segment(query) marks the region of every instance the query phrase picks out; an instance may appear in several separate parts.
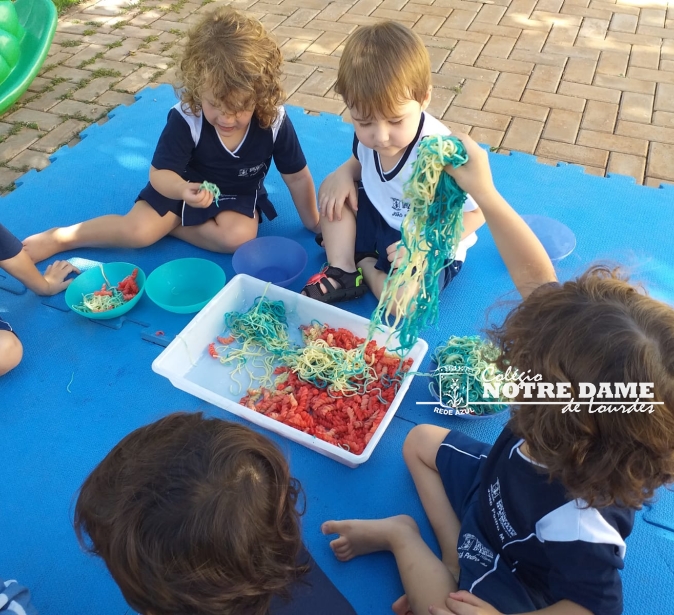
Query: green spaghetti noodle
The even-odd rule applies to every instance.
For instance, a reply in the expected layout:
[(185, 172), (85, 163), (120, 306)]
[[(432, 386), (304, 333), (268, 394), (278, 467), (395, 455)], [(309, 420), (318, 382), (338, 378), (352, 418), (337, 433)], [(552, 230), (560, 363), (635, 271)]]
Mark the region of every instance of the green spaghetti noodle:
[(404, 355), (414, 346), (421, 330), (437, 322), (439, 291), (438, 279), (443, 269), (453, 262), (463, 231), (463, 205), (467, 195), (444, 170), (447, 165), (457, 167), (466, 163), (468, 159), (464, 146), (458, 138), (449, 136), (430, 136), (421, 141), (411, 177), (405, 185), (404, 194), (411, 207), (401, 227), (401, 245), (404, 249), (398, 269), (392, 269), (387, 277), (378, 305), (372, 318), (368, 339), (372, 339), (376, 330), (389, 321), (394, 312), (392, 327), (394, 333), (398, 333), (399, 345), (397, 352)]
[(221, 194), (219, 187), (216, 184), (205, 181), (203, 181), (200, 186), (200, 190), (210, 191), (213, 195), (216, 206), (219, 207), (219, 201)]
[[(218, 338), (219, 342), (213, 344), (211, 355), (232, 368), (231, 378), (239, 387), (239, 392), (245, 388), (241, 378), (247, 375), (250, 381), (257, 380), (260, 386), (269, 388), (282, 382), (284, 377), (274, 378), (275, 364), (279, 362), (288, 367), (302, 380), (327, 390), (329, 394), (355, 395), (365, 393), (369, 384), (378, 379), (375, 370), (368, 362), (365, 344), (351, 350), (329, 345), (321, 336), (327, 327), (316, 322), (302, 329), (303, 347), (292, 343), (289, 337), (285, 307), (282, 301), (270, 301), (263, 296), (256, 299), (252, 307), (244, 313), (232, 312), (225, 314), (224, 321), (231, 338)], [(391, 375), (391, 380), (402, 380), (402, 375)], [(370, 393), (377, 393), (370, 389)]]

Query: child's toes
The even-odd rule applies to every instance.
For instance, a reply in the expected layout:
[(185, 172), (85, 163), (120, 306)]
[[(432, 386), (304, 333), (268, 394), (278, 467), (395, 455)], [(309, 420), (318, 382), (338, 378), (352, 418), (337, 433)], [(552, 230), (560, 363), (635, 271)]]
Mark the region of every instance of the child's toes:
[(343, 552), (350, 548), (349, 543), (347, 538), (343, 536), (338, 537), (340, 538), (335, 539), (330, 542), (330, 546), (334, 553)]
[(325, 535), (336, 534), (340, 533), (339, 528), (341, 523), (337, 521), (327, 521), (322, 524), (321, 528), (321, 532)]

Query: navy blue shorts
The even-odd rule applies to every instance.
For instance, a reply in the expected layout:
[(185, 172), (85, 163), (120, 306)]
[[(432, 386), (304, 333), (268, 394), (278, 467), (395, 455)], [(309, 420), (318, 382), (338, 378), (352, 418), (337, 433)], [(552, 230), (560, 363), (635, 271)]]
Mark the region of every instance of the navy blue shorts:
[[(374, 267), (386, 273), (390, 272), (391, 264), (388, 259), (387, 247), (401, 240), (401, 232), (391, 227), (372, 203), (366, 193), (360, 181), (358, 187), (358, 209), (356, 219), (356, 233), (355, 254), (357, 263), (365, 257), (372, 257), (378, 259)], [(463, 263), (459, 261), (454, 261), (442, 270), (443, 278), (440, 282), (440, 289), (444, 290), (452, 280), (460, 271)]]
[(300, 558), (302, 564), (309, 563), (310, 569), (308, 573), (290, 587), (291, 597), (289, 602), (275, 596), (272, 600), (268, 615), (356, 615), (355, 611), (351, 605), (336, 587), (307, 551), (303, 547)]
[(231, 195), (221, 194), (217, 206), (214, 201), (208, 208), (197, 208), (188, 206), (181, 200), (170, 199), (160, 193), (148, 182), (135, 201), (144, 200), (162, 217), (171, 212), (182, 219), (182, 226), (196, 226), (202, 224), (215, 217), (222, 211), (233, 211), (252, 218), (257, 211), (261, 223), (263, 219), (262, 213), (269, 221), (276, 217), (277, 213), (264, 188), (253, 195)]
[(0, 331), (7, 331), (15, 333), (10, 324), (2, 319), (1, 317), (0, 320)]
[(527, 591), (508, 566), (486, 540), (479, 522), (479, 490), (483, 464), (492, 446), (473, 439), (458, 431), (450, 431), (436, 454), (436, 465), (451, 505), (461, 523), (461, 528), (457, 546), (460, 567), (459, 588), (471, 592), (504, 613), (531, 612), (543, 607), (535, 605)]

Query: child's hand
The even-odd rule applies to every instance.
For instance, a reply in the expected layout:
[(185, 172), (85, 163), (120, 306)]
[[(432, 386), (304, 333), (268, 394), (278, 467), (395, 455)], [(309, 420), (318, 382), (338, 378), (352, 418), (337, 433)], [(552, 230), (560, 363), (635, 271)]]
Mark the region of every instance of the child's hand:
[(48, 289), (45, 295), (54, 295), (62, 291), (70, 285), (72, 279), (68, 280), (64, 279), (71, 273), (79, 274), (80, 270), (67, 261), (56, 261), (47, 267), (43, 276), (48, 284)]
[(394, 270), (398, 268), (407, 252), (400, 242), (395, 242), (387, 247), (387, 258), (391, 264), (391, 268)]
[(464, 590), (450, 593), (445, 602), (446, 609), (433, 606), (429, 607), (429, 612), (433, 615), (503, 615), (502, 613), (483, 600)]
[(394, 602), (391, 608), (394, 614), (395, 615), (415, 615), (412, 611), (406, 594), (405, 594)]
[(454, 178), (459, 187), (472, 196), (479, 204), (484, 197), (493, 194), (496, 190), (493, 183), (487, 152), (482, 148), (469, 136), (461, 133), (452, 133), (455, 137), (459, 138), (465, 146), (469, 159), (467, 163), (457, 168), (447, 165), (444, 170)]
[(214, 196), (210, 191), (201, 189), (200, 184), (189, 182), (188, 181), (183, 189), (181, 197), (187, 205), (197, 208), (206, 208), (210, 206), (213, 201)]
[(327, 217), (332, 222), (334, 218), (341, 220), (342, 209), (345, 203), (355, 212), (358, 208), (357, 203), (357, 190), (352, 177), (345, 173), (338, 168), (336, 171), (328, 175), (320, 187), (318, 197), (319, 209), (322, 216)]

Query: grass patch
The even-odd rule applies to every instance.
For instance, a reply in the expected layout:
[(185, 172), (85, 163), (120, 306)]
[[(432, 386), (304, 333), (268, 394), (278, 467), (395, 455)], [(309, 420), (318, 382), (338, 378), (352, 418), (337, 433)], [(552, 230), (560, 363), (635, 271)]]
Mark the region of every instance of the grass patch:
[(122, 46), (122, 43), (124, 39), (120, 40), (118, 40), (108, 44), (106, 46), (109, 50), (115, 48)]
[(103, 77), (119, 77), (122, 75), (121, 72), (113, 69), (105, 68), (100, 68), (92, 72), (90, 79), (93, 79)]
[(88, 122), (90, 123), (94, 121), (80, 112), (77, 112), (73, 114), (62, 114), (60, 115), (66, 120), (72, 119), (80, 121)]
[(82, 69), (87, 66), (92, 64), (103, 57), (103, 52), (100, 52), (96, 54), (91, 58), (87, 60), (82, 61), (77, 67), (78, 69)]
[(0, 143), (5, 141), (8, 137), (13, 136), (19, 133), (22, 128), (31, 128), (29, 129), (40, 130), (37, 124), (33, 122), (28, 123), (26, 122), (15, 122), (10, 129), (7, 134), (0, 137)]
[(58, 14), (61, 15), (72, 6), (79, 4), (82, 0), (52, 0), (57, 9)]
[(91, 29), (91, 28), (83, 31), (83, 35), (86, 36), (90, 36), (96, 34), (97, 31), (95, 29)]
[(67, 48), (76, 47), (82, 44), (81, 41), (80, 41), (73, 39), (68, 39), (70, 40), (65, 40), (60, 43), (61, 47)]
[(167, 8), (171, 12), (177, 13), (181, 11), (184, 7), (187, 1), (188, 0), (178, 0), (172, 4)]

